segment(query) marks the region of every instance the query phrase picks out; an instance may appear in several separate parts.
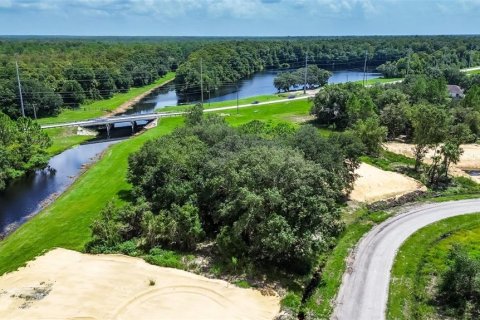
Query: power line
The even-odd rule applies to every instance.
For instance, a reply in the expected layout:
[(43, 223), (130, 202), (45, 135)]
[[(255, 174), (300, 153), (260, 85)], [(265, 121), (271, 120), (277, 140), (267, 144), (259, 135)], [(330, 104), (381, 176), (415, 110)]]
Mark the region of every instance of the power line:
[(15, 60), (16, 69), (16, 73), (17, 77), (18, 87), (20, 99), (21, 106), (22, 116), (25, 117), (25, 113), (23, 100), (21, 84), (20, 79), (19, 73), (18, 64), (17, 60)]
[(203, 95), (203, 58), (201, 58), (200, 61), (200, 82), (201, 90), (200, 88), (201, 92), (201, 101), (202, 107), (204, 102)]
[(363, 79), (363, 84), (365, 87), (366, 83), (366, 74), (367, 60), (367, 56), (368, 52), (366, 49), (365, 53), (364, 68), (363, 74), (364, 72)]
[(305, 64), (304, 81), (304, 94), (306, 94), (307, 77), (308, 61), (308, 55), (306, 52), (305, 57)]

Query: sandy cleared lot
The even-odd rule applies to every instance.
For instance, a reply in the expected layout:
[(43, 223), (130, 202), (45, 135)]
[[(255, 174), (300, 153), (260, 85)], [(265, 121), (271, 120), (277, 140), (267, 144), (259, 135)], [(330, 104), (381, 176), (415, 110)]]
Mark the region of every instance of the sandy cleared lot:
[[(458, 164), (452, 166), (452, 174), (458, 176), (468, 176), (464, 171), (465, 170), (480, 169), (480, 144), (467, 144), (461, 146), (464, 151)], [(413, 149), (413, 145), (409, 144), (394, 142), (390, 142), (385, 144), (385, 148), (389, 151), (400, 154), (410, 157), (414, 157)], [(434, 151), (429, 151), (426, 156), (425, 160), (427, 164)], [(476, 181), (480, 184), (480, 177), (473, 177), (469, 176), (469, 177)]]
[(242, 289), (220, 280), (214, 280), (179, 270), (152, 266), (140, 259), (117, 255), (88, 255), (64, 249), (55, 249), (31, 262), (27, 266), (0, 278), (0, 319), (84, 319), (112, 320), (135, 319), (206, 319), (210, 320), (221, 319), (273, 319), (279, 311), (279, 299), (275, 296), (264, 296), (258, 291), (251, 289)]
[(370, 165), (362, 163), (360, 167), (356, 172), (359, 176), (354, 184), (354, 188), (350, 195), (350, 199), (354, 201), (370, 203), (397, 197), (418, 190), (427, 191), (426, 187), (416, 180), (401, 174), (389, 171), (385, 171)]

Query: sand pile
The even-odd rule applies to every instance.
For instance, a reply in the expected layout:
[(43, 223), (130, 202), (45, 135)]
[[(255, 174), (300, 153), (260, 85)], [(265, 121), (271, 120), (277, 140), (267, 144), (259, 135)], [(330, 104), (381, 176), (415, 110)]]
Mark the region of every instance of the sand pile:
[(354, 201), (371, 203), (396, 197), (418, 190), (427, 191), (426, 187), (416, 180), (398, 173), (382, 170), (368, 164), (362, 163), (355, 173), (359, 175), (354, 184), (354, 188), (350, 195), (350, 199)]
[(106, 320), (136, 319), (209, 319), (273, 319), (279, 311), (279, 299), (275, 296), (264, 296), (254, 289), (242, 289), (223, 281), (210, 279), (180, 270), (152, 266), (140, 259), (117, 255), (88, 255), (64, 249), (55, 249), (29, 263), (27, 267), (0, 277), (0, 319), (91, 319)]

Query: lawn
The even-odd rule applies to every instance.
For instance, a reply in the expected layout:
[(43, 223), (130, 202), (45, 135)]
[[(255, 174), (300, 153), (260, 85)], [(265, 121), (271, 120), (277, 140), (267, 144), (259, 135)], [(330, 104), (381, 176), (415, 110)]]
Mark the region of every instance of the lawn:
[(57, 128), (43, 129), (50, 137), (52, 141), (52, 146), (48, 148), (47, 152), (52, 156), (53, 156), (62, 152), (65, 150), (89, 140), (93, 137), (91, 136), (81, 136), (76, 134), (77, 127), (60, 127), (62, 128)]
[(458, 244), (466, 248), (469, 253), (474, 256), (480, 256), (480, 214), (470, 214), (443, 220), (423, 228), (410, 237), (402, 246), (398, 253), (392, 269), (387, 315), (387, 319), (433, 319), (439, 318), (436, 307), (432, 299), (437, 277), (447, 268), (448, 254), (450, 249), (454, 244)]
[[(367, 79), (366, 84), (367, 85), (383, 84), (401, 81), (404, 79), (402, 78), (387, 78), (379, 77), (381, 78), (377, 78)], [(360, 81), (354, 81), (357, 83), (363, 83), (363, 80), (358, 80)]]
[(477, 70), (472, 70), (465, 72), (469, 75), (480, 74), (480, 69), (475, 69)]
[(415, 159), (391, 152), (383, 149), (379, 157), (363, 156), (361, 157), (361, 161), (379, 168), (386, 171), (395, 171), (398, 166), (410, 167), (414, 167), (415, 163)]
[(176, 73), (170, 72), (163, 77), (157, 80), (151, 84), (143, 87), (131, 88), (127, 93), (118, 93), (109, 99), (96, 101), (89, 104), (82, 105), (78, 108), (74, 109), (64, 109), (58, 116), (42, 118), (37, 121), (40, 125), (47, 124), (61, 123), (84, 120), (101, 117), (106, 115), (117, 108), (122, 104), (136, 97), (145, 92), (161, 85), (174, 79)]
[[(23, 225), (17, 230), (0, 243), (0, 274), (17, 269), (28, 261), (54, 247), (61, 247), (81, 251), (90, 238), (90, 231), (89, 227), (103, 206), (112, 199), (119, 203), (126, 201), (130, 187), (126, 180), (127, 164), (128, 155), (138, 150), (145, 141), (152, 138), (167, 134), (182, 123), (183, 119), (179, 117), (162, 118), (157, 128), (152, 129), (141, 135), (116, 144), (107, 149), (101, 160), (94, 165), (87, 171), (61, 196), (51, 205)], [(228, 122), (234, 125), (239, 125), (255, 119), (261, 120), (284, 121), (295, 116), (306, 115), (310, 108), (310, 102), (303, 100), (285, 102), (264, 106), (259, 106), (240, 109), (239, 114), (225, 115)]]
[[(259, 102), (269, 102), (281, 100), (286, 99), (290, 96), (300, 96), (304, 94), (297, 92), (286, 92), (288, 93), (283, 93), (267, 95), (262, 95), (238, 99), (238, 105), (241, 106), (248, 105), (255, 101)], [(231, 106), (237, 106), (237, 100), (229, 100), (209, 103), (206, 99), (204, 102), (204, 108), (207, 109), (222, 107)], [(173, 106), (169, 106), (155, 110), (158, 112), (172, 112), (183, 111), (195, 105), (193, 104), (184, 104), (186, 105)]]

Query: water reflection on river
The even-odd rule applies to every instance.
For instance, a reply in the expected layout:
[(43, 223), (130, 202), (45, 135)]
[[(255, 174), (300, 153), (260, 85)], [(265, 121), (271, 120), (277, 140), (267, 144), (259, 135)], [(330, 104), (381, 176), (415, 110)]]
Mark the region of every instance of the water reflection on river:
[(110, 145), (119, 140), (94, 143), (81, 145), (68, 150), (52, 158), (49, 163), (50, 170), (46, 169), (38, 172), (15, 183), (4, 193), (0, 195), (0, 235), (22, 223), (31, 215), (36, 213), (70, 185), (86, 166), (94, 161), (97, 156)]
[[(156, 109), (160, 109), (167, 106), (175, 106), (180, 104), (193, 103), (198, 101), (199, 97), (198, 95), (187, 97), (180, 97), (175, 90), (175, 84), (172, 82), (156, 90), (136, 105), (125, 114), (134, 114), (151, 113)], [(280, 71), (270, 70), (257, 73), (251, 77), (238, 81), (238, 95), (239, 99), (261, 95), (272, 94), (277, 91), (273, 85), (273, 81), (275, 77)], [(232, 100), (237, 99), (237, 84), (232, 84), (223, 87), (214, 92), (204, 94), (204, 101), (214, 102)], [(363, 80), (364, 75), (363, 71), (355, 70), (339, 70), (331, 72), (334, 73), (329, 80), (329, 84), (359, 81)], [(367, 79), (378, 78), (382, 74), (371, 72), (367, 72)]]

